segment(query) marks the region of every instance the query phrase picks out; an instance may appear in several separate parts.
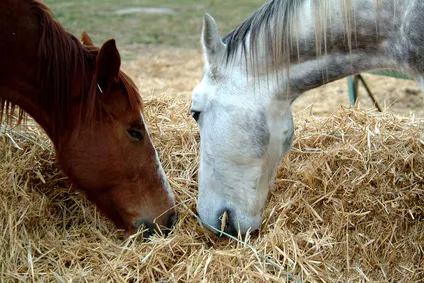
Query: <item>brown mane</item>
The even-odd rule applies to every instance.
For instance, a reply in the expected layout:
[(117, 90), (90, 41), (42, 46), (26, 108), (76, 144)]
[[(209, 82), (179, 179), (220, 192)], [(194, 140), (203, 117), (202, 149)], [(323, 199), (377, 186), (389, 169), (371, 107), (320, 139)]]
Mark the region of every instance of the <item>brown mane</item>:
[[(39, 68), (38, 72), (39, 90), (35, 99), (43, 109), (48, 110), (51, 115), (51, 137), (54, 142), (72, 122), (73, 127), (77, 127), (79, 123), (91, 123), (103, 108), (98, 97), (102, 95), (97, 86), (96, 58), (100, 48), (82, 45), (78, 39), (66, 31), (60, 23), (55, 20), (50, 9), (40, 2), (33, 0), (30, 5), (32, 11), (39, 21), (40, 35), (38, 46)], [(142, 108), (142, 102), (135, 84), (127, 75), (120, 71), (119, 79), (128, 96), (128, 101), (132, 110), (140, 112)], [(16, 105), (2, 100), (2, 107), (0, 116), (13, 114)], [(78, 111), (71, 108), (71, 101), (78, 97), (81, 101), (81, 117), (75, 117)], [(25, 113), (19, 108), (18, 122), (25, 118)]]
[(53, 17), (51, 11), (37, 0), (0, 0), (0, 108), (0, 120), (4, 115), (6, 123), (19, 122), (29, 116), (42, 127), (54, 144), (57, 163), (76, 189), (83, 191), (85, 196), (99, 208), (118, 228), (124, 229), (128, 233), (134, 233), (149, 228), (142, 235), (147, 236), (163, 227), (169, 229), (175, 221), (175, 200), (142, 116), (142, 101), (137, 88), (133, 81), (121, 71), (121, 61), (115, 40), (111, 39), (105, 42), (100, 48), (94, 47), (87, 34), (83, 32), (82, 39), (83, 43), (65, 30)]

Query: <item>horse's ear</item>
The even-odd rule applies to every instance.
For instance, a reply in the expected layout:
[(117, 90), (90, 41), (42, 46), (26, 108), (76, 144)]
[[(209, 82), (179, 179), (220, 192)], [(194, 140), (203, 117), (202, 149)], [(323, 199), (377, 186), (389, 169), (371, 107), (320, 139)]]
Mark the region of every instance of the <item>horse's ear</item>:
[(89, 46), (94, 46), (94, 44), (92, 40), (89, 35), (88, 35), (86, 31), (82, 31), (81, 39), (81, 43), (84, 45)]
[(212, 58), (217, 57), (225, 52), (225, 46), (221, 39), (219, 34), (217, 25), (213, 17), (208, 14), (205, 14), (203, 20), (202, 39), (202, 43), (207, 60), (211, 63)]
[(111, 39), (104, 43), (101, 48), (97, 57), (97, 62), (96, 66), (97, 70), (97, 79), (100, 84), (107, 83), (113, 80), (118, 78), (120, 69), (121, 62), (120, 55), (116, 47), (115, 39)]

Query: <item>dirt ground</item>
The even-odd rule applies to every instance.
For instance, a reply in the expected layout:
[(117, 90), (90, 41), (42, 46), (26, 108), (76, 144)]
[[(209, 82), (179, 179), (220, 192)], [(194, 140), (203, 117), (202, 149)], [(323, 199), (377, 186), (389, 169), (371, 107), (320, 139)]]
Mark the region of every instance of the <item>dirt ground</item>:
[[(124, 62), (124, 68), (133, 77), (140, 88), (142, 96), (165, 94), (182, 96), (189, 104), (192, 88), (200, 81), (203, 64), (201, 51), (178, 48), (162, 47), (138, 46), (128, 48), (123, 51), (123, 55), (132, 54), (133, 61)], [(417, 82), (377, 75), (365, 74), (364, 77), (381, 107), (386, 111), (404, 116), (424, 117), (424, 96), (416, 83)], [(333, 113), (340, 105), (349, 106), (347, 79), (337, 81), (307, 92), (293, 103), (293, 112), (306, 111), (321, 116)], [(362, 109), (376, 109), (362, 86), (359, 86), (359, 92), (358, 107)]]

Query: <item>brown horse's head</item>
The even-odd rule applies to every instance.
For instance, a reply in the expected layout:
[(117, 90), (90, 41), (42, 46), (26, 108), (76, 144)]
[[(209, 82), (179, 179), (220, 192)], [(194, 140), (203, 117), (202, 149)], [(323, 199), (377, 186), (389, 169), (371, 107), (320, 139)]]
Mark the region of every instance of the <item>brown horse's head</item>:
[(123, 228), (129, 233), (134, 233), (142, 226), (148, 229), (146, 235), (162, 227), (170, 227), (175, 219), (174, 198), (155, 149), (149, 136), (142, 113), (142, 102), (136, 86), (120, 69), (121, 65), (120, 56), (114, 40), (109, 40), (100, 48), (93, 46), (91, 39), (84, 33), (82, 42), (68, 32), (54, 19), (50, 10), (43, 4), (36, 0), (27, 1), (0, 1), (0, 120), (13, 116), (15, 105), (20, 107), (19, 118), (23, 118), (23, 112), (27, 113), (39, 123), (53, 141), (60, 166), (73, 183), (87, 195), (119, 228)]
[[(79, 123), (73, 121), (66, 123), (69, 130), (53, 138), (55, 144), (60, 165), (73, 182), (119, 227), (130, 233), (136, 232), (143, 223), (149, 234), (160, 227), (170, 228), (175, 220), (174, 197), (158, 157), (147, 130), (142, 111), (142, 103), (136, 87), (129, 77), (120, 71), (120, 57), (114, 40), (109, 40), (99, 50), (93, 46), (92, 62), (88, 62), (88, 72), (93, 78), (87, 77), (87, 81), (91, 82), (90, 90), (77, 86), (69, 109), (79, 109), (71, 116), (78, 117)], [(91, 39), (83, 32), (82, 43), (88, 47), (92, 44)], [(86, 91), (94, 92), (95, 95), (84, 95)]]

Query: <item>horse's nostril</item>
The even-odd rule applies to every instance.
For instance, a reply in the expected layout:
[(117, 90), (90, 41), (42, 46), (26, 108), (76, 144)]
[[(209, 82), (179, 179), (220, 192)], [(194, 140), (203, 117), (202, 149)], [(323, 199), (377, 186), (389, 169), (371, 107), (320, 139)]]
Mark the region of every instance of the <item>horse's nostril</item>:
[(168, 219), (167, 228), (172, 228), (175, 224), (177, 220), (177, 218), (176, 213), (172, 213), (169, 217)]
[(218, 233), (219, 236), (223, 236), (223, 232), (224, 232), (233, 236), (237, 236), (238, 234), (238, 223), (235, 222), (236, 220), (235, 216), (232, 210), (227, 209), (227, 210), (222, 211), (224, 212), (219, 216), (220, 225), (219, 230), (220, 228), (220, 233)]
[(150, 229), (144, 230), (142, 234), (143, 238), (147, 238), (146, 239), (151, 237), (153, 235), (153, 231), (149, 228)]
[(143, 218), (141, 219), (136, 220), (135, 225), (138, 229), (139, 231), (143, 231), (143, 238), (148, 238), (153, 235), (154, 231), (154, 226), (153, 222), (147, 219)]
[(221, 223), (220, 230), (221, 231), (220, 236), (222, 236), (222, 232), (224, 232), (228, 231), (229, 221), (228, 213), (226, 209), (219, 218)]
[(158, 231), (159, 234), (163, 233), (163, 235), (167, 236), (173, 227), (177, 219), (177, 217), (175, 213), (171, 213), (168, 217), (163, 224), (156, 224), (152, 221), (148, 219), (144, 218), (137, 219), (134, 223), (135, 227), (140, 231), (143, 231), (142, 236), (143, 234), (143, 238), (148, 238)]

